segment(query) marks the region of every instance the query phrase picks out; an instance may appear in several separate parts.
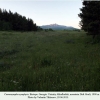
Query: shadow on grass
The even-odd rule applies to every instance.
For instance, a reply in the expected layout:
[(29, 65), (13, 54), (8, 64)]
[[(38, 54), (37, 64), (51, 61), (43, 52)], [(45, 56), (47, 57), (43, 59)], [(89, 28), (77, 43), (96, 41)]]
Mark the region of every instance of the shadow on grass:
[(12, 49), (11, 51), (4, 51), (0, 52), (0, 59), (6, 56), (15, 54), (16, 53), (20, 51)]
[(10, 69), (12, 65), (8, 63), (0, 62), (0, 71), (5, 71)]
[(45, 59), (41, 60), (41, 66), (51, 66), (53, 64), (51, 60), (52, 59), (43, 58)]

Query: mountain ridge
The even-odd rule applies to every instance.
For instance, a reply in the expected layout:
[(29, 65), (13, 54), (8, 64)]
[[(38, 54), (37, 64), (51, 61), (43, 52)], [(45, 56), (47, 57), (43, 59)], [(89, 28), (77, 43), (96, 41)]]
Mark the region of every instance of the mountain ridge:
[(59, 30), (74, 30), (79, 28), (75, 28), (71, 26), (60, 25), (55, 23), (56, 24), (53, 24), (38, 26), (44, 29), (48, 29)]

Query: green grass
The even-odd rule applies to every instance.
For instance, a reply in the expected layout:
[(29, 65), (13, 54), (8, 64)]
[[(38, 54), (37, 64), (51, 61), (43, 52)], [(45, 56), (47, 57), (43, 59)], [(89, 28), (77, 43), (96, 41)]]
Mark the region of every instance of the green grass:
[[(91, 45), (91, 41), (93, 41), (91, 36), (86, 36), (85, 32), (81, 31), (82, 32), (70, 31), (53, 31), (43, 32), (45, 31), (37, 32), (7, 32), (1, 31), (0, 34), (0, 91), (100, 91), (100, 84), (99, 86), (100, 80), (100, 43), (92, 44)], [(93, 40), (96, 41), (98, 40)]]

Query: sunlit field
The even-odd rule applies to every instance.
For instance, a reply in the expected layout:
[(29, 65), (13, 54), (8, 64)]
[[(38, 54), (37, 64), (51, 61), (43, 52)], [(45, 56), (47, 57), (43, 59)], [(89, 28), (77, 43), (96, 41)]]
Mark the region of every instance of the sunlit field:
[[(91, 36), (87, 36), (85, 32), (81, 31), (80, 32), (76, 31), (50, 31), (30, 32), (12, 32), (0, 31), (0, 91), (100, 91), (100, 45), (97, 41), (93, 40)], [(91, 42), (93, 41), (97, 42), (95, 43)]]

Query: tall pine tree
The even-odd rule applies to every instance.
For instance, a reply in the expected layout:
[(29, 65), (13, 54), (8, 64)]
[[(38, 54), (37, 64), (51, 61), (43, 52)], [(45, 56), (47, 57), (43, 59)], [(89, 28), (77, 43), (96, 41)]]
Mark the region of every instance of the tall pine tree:
[(93, 39), (95, 36), (96, 35), (100, 34), (100, 2), (98, 1), (83, 1), (83, 7), (79, 10), (81, 10), (81, 14), (80, 12), (79, 17), (81, 18), (80, 25), (83, 30), (87, 32), (87, 34), (92, 35), (93, 35)]
[(9, 11), (8, 13), (5, 9), (1, 10), (3, 9), (0, 9), (0, 30), (7, 30), (22, 31), (37, 31), (38, 30), (38, 26), (37, 28), (36, 24), (34, 24), (33, 20), (28, 18), (27, 20), (26, 17), (19, 14), (17, 12), (13, 13), (9, 10)]

